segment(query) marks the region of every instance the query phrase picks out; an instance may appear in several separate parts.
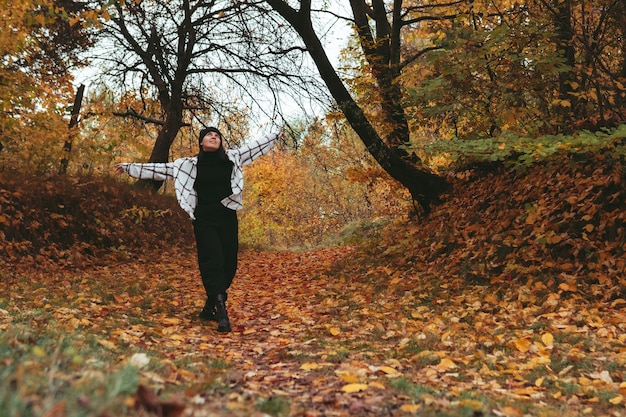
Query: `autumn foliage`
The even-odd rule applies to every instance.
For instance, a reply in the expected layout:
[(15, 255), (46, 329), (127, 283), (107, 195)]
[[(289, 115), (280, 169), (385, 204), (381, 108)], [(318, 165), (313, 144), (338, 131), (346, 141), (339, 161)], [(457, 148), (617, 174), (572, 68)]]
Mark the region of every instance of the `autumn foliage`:
[(127, 184), (105, 177), (93, 177), (42, 176), (11, 172), (1, 172), (0, 177), (0, 249), (4, 263), (19, 263), (64, 266), (74, 268), (97, 262), (101, 256), (113, 252), (122, 257), (131, 257), (140, 252), (155, 251), (178, 246), (187, 246), (192, 243), (190, 218), (178, 207), (174, 197), (155, 194), (139, 189), (134, 189)]
[(242, 249), (240, 268), (229, 296), (233, 333), (223, 335), (196, 317), (204, 302), (187, 221), (171, 198), (134, 191), (128, 184), (91, 178), (78, 179), (2, 177), (2, 283), (0, 297), (1, 405), (22, 411), (22, 415), (180, 415), (209, 412), (213, 415), (247, 416), (263, 413), (274, 416), (421, 415), (425, 416), (622, 415), (626, 392), (624, 375), (626, 338), (624, 165), (623, 158), (607, 153), (562, 156), (528, 167), (486, 164), (450, 176), (454, 191), (424, 220), (409, 219), (405, 214), (357, 229), (349, 245), (297, 252)]

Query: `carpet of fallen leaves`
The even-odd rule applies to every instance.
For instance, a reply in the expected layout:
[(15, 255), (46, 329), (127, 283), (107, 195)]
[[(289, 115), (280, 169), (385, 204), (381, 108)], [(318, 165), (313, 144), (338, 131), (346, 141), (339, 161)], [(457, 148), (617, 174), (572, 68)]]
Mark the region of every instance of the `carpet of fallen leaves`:
[(476, 174), (458, 175), (455, 193), (420, 223), (399, 219), (383, 228), (374, 228), (362, 243), (298, 253), (242, 249), (239, 270), (228, 299), (233, 333), (216, 333), (215, 325), (196, 318), (204, 302), (193, 247), (177, 246), (122, 260), (113, 256), (87, 268), (41, 268), (21, 263), (3, 274), (8, 301), (0, 311), (0, 331), (9, 329), (15, 316), (33, 309), (48, 314), (33, 314), (29, 324), (34, 330), (45, 329), (51, 319), (69, 333), (89, 333), (115, 358), (111, 367), (132, 363), (141, 369), (138, 394), (127, 402), (140, 408), (137, 415), (232, 416), (262, 415), (260, 401), (286, 405), (277, 408), (276, 415), (305, 416), (368, 416), (397, 415), (446, 416), (626, 416), (626, 381), (625, 218), (625, 177), (622, 165), (588, 160), (520, 172), (498, 169), (477, 179)]
[[(516, 288), (496, 294), (487, 286), (470, 286), (464, 290), (450, 289), (445, 280), (424, 282), (417, 275), (407, 280), (395, 275), (392, 269), (379, 271), (389, 275), (388, 285), (365, 277), (355, 280), (332, 273), (337, 264), (356, 255), (349, 247), (301, 253), (242, 251), (240, 272), (229, 296), (233, 333), (217, 334), (214, 323), (202, 322), (196, 317), (204, 302), (192, 252), (183, 251), (164, 252), (160, 258), (78, 271), (31, 271), (27, 282), (20, 273), (8, 285), (13, 299), (0, 318), (0, 326), (10, 326), (12, 312), (29, 309), (44, 309), (69, 333), (80, 332), (97, 335), (99, 344), (117, 357), (113, 366), (134, 361), (140, 351), (161, 364), (160, 371), (141, 372), (142, 385), (183, 407), (185, 416), (254, 415), (259, 398), (285, 398), (289, 403), (288, 415), (305, 416), (385, 415), (485, 415), (508, 416), (539, 415), (625, 415), (623, 371), (626, 361), (625, 312), (619, 302), (612, 305), (584, 302), (578, 296), (552, 296), (542, 305), (525, 301), (531, 290)], [(33, 316), (33, 329), (48, 326)]]

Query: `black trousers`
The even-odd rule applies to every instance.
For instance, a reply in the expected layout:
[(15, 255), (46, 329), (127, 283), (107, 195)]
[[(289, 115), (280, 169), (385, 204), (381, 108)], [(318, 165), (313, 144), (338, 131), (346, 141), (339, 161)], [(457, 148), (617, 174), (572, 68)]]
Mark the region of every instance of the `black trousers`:
[(236, 211), (226, 208), (220, 202), (208, 207), (199, 207), (195, 212), (196, 219), (193, 223), (197, 248), (198, 264), (203, 284), (208, 298), (213, 298), (221, 293), (226, 293), (232, 282), (237, 269), (238, 243), (238, 221)]

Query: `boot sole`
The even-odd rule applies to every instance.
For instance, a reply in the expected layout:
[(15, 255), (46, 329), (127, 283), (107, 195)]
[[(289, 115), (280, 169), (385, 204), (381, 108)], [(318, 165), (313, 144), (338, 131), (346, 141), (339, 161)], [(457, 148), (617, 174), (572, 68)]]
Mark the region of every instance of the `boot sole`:
[(220, 332), (230, 332), (232, 331), (231, 326), (225, 327), (218, 326), (217, 331)]

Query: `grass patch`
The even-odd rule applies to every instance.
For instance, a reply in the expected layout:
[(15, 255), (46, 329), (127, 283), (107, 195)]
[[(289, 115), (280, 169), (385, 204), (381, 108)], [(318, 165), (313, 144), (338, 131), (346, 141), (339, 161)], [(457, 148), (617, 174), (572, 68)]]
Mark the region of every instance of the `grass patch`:
[(290, 402), (287, 398), (271, 396), (267, 398), (261, 397), (256, 400), (256, 407), (260, 412), (268, 414), (274, 417), (281, 417), (289, 415)]
[(112, 362), (107, 351), (101, 346), (85, 343), (84, 337), (65, 334), (52, 321), (44, 331), (33, 329), (21, 323), (12, 324), (5, 332), (0, 333), (0, 353), (3, 366), (0, 370), (0, 416), (44, 415), (61, 409), (66, 417), (96, 415), (105, 410), (116, 415), (126, 412), (126, 399), (136, 391), (140, 374), (135, 367), (125, 366), (110, 370), (107, 365)]
[(438, 397), (440, 394), (436, 391), (424, 385), (412, 383), (411, 381), (403, 377), (393, 379), (389, 382), (392, 387), (398, 390), (403, 392), (411, 397), (415, 401), (420, 401), (424, 396)]

